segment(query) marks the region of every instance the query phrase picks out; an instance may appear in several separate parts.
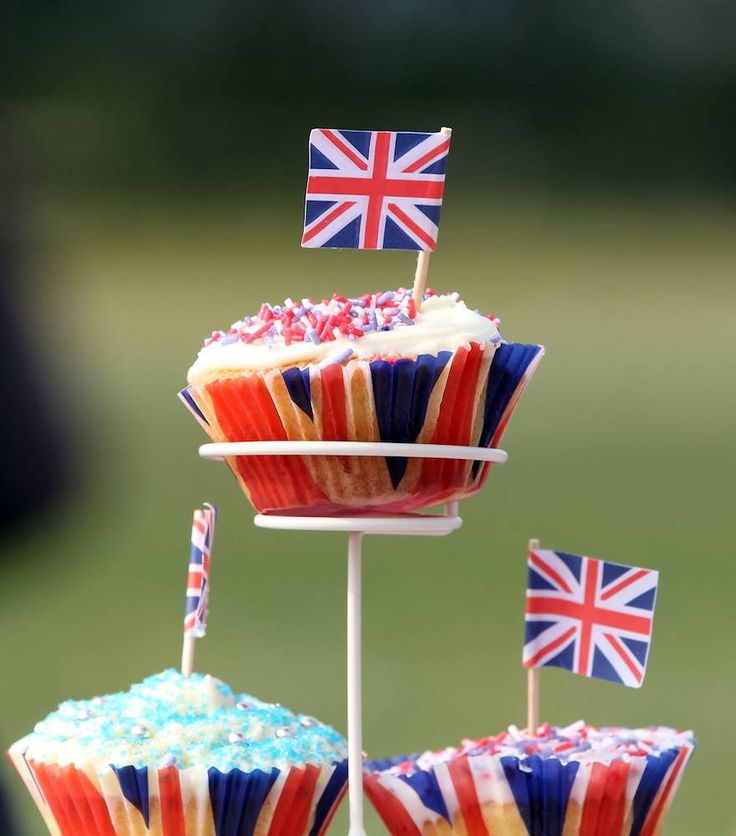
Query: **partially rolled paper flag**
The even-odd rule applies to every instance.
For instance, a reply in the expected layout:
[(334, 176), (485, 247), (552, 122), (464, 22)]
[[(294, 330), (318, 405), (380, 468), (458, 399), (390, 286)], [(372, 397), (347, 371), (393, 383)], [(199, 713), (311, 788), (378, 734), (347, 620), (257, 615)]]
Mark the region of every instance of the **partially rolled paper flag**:
[(208, 614), (211, 553), (217, 515), (217, 507), (206, 502), (203, 509), (195, 510), (193, 518), (184, 621), (184, 636), (181, 668), (184, 675), (191, 675), (193, 670), (195, 639), (205, 637)]

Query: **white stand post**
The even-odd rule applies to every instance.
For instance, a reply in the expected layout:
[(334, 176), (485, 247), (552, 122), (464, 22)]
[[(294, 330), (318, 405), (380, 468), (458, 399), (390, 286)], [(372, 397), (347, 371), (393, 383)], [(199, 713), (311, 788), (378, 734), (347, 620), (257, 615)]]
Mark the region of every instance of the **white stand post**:
[[(399, 513), (383, 516), (374, 514), (349, 516), (320, 517), (267, 514), (257, 514), (254, 519), (255, 526), (269, 529), (299, 531), (337, 531), (349, 534), (347, 577), (347, 705), (349, 800), (350, 822), (348, 836), (366, 836), (364, 822), (362, 714), (362, 611), (361, 596), (362, 574), (362, 541), (365, 534), (385, 535), (446, 536), (462, 526), (458, 502), (449, 502), (440, 514)], [(218, 459), (229, 456), (336, 455), (365, 456), (406, 456), (414, 458), (443, 459), (505, 463), (508, 455), (501, 449), (432, 444), (332, 441), (258, 441), (249, 442), (210, 443), (200, 446), (200, 455), (205, 458)]]
[(362, 686), (362, 605), (361, 596), (362, 574), (362, 546), (363, 532), (350, 532), (349, 539), (347, 577), (347, 709), (349, 798), (350, 820), (349, 836), (365, 836), (363, 804)]

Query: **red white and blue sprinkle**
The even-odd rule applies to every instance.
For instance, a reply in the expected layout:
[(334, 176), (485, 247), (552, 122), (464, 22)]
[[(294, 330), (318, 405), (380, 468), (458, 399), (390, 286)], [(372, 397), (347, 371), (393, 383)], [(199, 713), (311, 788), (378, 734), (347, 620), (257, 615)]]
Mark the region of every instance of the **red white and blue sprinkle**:
[[(319, 302), (309, 299), (294, 300), (288, 297), (281, 306), (263, 303), (256, 315), (244, 317), (227, 331), (215, 331), (205, 342), (205, 346), (218, 342), (224, 346), (242, 342), (246, 344), (287, 344), (309, 342), (315, 345), (340, 339), (356, 340), (369, 333), (392, 330), (397, 327), (414, 326), (417, 316), (417, 308), (410, 289), (401, 288), (357, 297), (346, 297), (336, 293), (330, 298)], [(438, 295), (433, 289), (424, 292), (424, 300)], [(501, 323), (496, 316), (487, 316), (496, 325)], [(453, 292), (452, 298), (459, 301), (459, 295)]]
[(319, 368), (323, 368), (332, 365), (341, 364), (351, 356), (352, 356), (354, 352), (350, 347), (344, 350), (329, 356), (318, 364)]

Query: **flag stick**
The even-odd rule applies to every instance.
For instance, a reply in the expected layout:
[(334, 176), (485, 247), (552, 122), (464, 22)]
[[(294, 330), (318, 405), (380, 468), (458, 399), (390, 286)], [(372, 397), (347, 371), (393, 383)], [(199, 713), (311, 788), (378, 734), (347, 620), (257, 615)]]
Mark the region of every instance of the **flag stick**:
[[(536, 735), (539, 724), (539, 668), (527, 668), (527, 730), (530, 735)], [(537, 539), (530, 539), (528, 545), (529, 551), (535, 550), (540, 547), (540, 541)]]
[[(417, 263), (412, 294), (417, 310), (420, 311), (423, 300), (423, 295), (425, 290), (431, 252), (429, 251), (421, 250), (418, 252)], [(440, 132), (446, 136), (450, 137), (452, 133), (452, 129), (448, 127), (443, 127)]]
[[(208, 562), (214, 537), (214, 530), (217, 513), (216, 506), (205, 503), (205, 510), (195, 510), (193, 517), (192, 546), (189, 568), (190, 572), (196, 551), (195, 542), (195, 528), (204, 525), (205, 529), (204, 550), (201, 570), (206, 581), (207, 588), (203, 585), (201, 595), (208, 595)], [(205, 635), (207, 613), (205, 597), (205, 608), (199, 630), (185, 628), (183, 640), (181, 663), (181, 671), (183, 675), (188, 677), (192, 675), (194, 668), (195, 649), (197, 637)], [(188, 575), (187, 601), (190, 596)]]
[(192, 675), (194, 667), (194, 662), (195, 646), (196, 640), (194, 636), (190, 635), (184, 635), (181, 664), (181, 671), (184, 676), (188, 677)]

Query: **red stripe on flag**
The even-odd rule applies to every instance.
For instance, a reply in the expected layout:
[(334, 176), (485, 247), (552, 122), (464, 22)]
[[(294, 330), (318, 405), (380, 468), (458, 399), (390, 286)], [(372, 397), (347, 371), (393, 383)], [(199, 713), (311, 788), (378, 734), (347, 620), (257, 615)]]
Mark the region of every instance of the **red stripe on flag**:
[(609, 633), (605, 633), (604, 635), (618, 655), (623, 661), (638, 683), (641, 683), (643, 676), (642, 672), (632, 660), (628, 651), (616, 637)]
[[(578, 674), (587, 676), (589, 671), (591, 658), (592, 630), (594, 621), (589, 618), (581, 618), (581, 632), (578, 650)], [(588, 609), (595, 605), (599, 567), (598, 560), (588, 560), (583, 562), (585, 567), (585, 583), (583, 608)]]
[(423, 229), (395, 204), (389, 202), (388, 209), (401, 221), (421, 240), (431, 249), (435, 249), (436, 243), (434, 239)]
[(328, 129), (322, 129), (320, 132), (361, 170), (368, 171), (368, 166), (367, 162), (333, 131)]
[(526, 668), (533, 668), (538, 664), (540, 659), (557, 648), (562, 646), (572, 638), (578, 628), (575, 627), (571, 627), (561, 636), (544, 647), (531, 659), (523, 663)]
[(630, 615), (612, 610), (544, 596), (527, 597), (526, 612), (531, 615), (554, 615), (563, 616), (583, 621), (589, 620), (598, 626), (614, 628), (649, 636), (651, 632), (651, 619), (644, 617)]
[(302, 243), (306, 243), (318, 234), (337, 218), (353, 206), (355, 205), (355, 201), (346, 201), (333, 209), (317, 224), (303, 234)]
[(531, 564), (543, 571), (557, 584), (567, 593), (571, 594), (572, 590), (562, 576), (557, 572), (534, 551), (530, 551), (528, 556)]
[(444, 191), (444, 181), (438, 181), (383, 179), (376, 177), (359, 178), (343, 177), (328, 177), (316, 175), (309, 175), (307, 189), (308, 196), (331, 195), (407, 198), (424, 198), (441, 199)]
[(601, 596), (601, 600), (607, 600), (619, 592), (648, 574), (650, 570), (640, 569), (632, 575), (626, 578), (616, 585), (610, 588), (604, 593)]
[(465, 826), (465, 833), (469, 836), (489, 836), (480, 807), (472, 772), (467, 757), (463, 757), (453, 761), (449, 762), (447, 766), (454, 787)]
[[(376, 249), (378, 244), (382, 207), (385, 191), (380, 192), (382, 193), (370, 195), (366, 214), (363, 247), (367, 249)], [(376, 134), (371, 177), (374, 182), (385, 183), (389, 163), (390, 133), (384, 131)]]
[(414, 173), (423, 167), (435, 157), (439, 156), (449, 149), (450, 143), (449, 137), (447, 140), (429, 151), (419, 158), (413, 163), (403, 170), (406, 173)]

